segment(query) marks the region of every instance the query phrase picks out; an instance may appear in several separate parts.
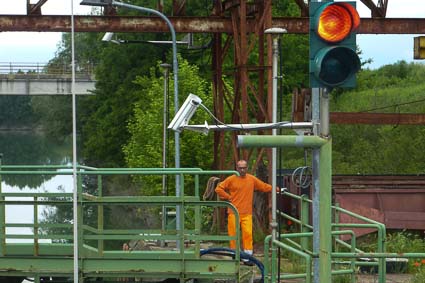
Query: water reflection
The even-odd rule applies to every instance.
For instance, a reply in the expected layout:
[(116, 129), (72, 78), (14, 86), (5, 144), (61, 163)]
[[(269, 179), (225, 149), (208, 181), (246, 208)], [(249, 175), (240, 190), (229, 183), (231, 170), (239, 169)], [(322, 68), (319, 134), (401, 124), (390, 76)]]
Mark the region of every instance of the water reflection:
[[(2, 155), (2, 165), (63, 165), (70, 164), (71, 161), (72, 151), (71, 143), (57, 144), (52, 141), (47, 139), (43, 134), (35, 132), (24, 131), (20, 132), (8, 131), (6, 132), (0, 132), (0, 152)], [(14, 187), (35, 189), (39, 187), (54, 176), (49, 175), (34, 175), (30, 176), (16, 175), (2, 175), (2, 181), (6, 184)]]
[[(70, 165), (71, 161), (72, 151), (71, 143), (58, 144), (48, 139), (42, 133), (28, 132), (18, 132), (8, 131), (0, 133), (0, 152), (2, 155), (2, 165)], [(47, 192), (51, 193), (68, 192), (72, 192), (73, 187), (72, 176), (68, 175), (1, 175), (1, 191), (4, 193), (33, 193), (38, 192), (42, 193)], [(6, 223), (11, 224), (34, 224), (34, 205), (6, 205), (5, 209)], [(39, 220), (48, 218), (56, 209), (51, 206), (39, 206), (37, 216)], [(7, 234), (34, 235), (32, 229), (28, 228), (7, 227), (6, 230)], [(33, 242), (33, 240), (25, 239), (8, 239), (7, 242)], [(24, 201), (29, 199), (24, 197), (7, 197), (6, 200)], [(10, 170), (12, 169), (1, 168), (4, 170)]]

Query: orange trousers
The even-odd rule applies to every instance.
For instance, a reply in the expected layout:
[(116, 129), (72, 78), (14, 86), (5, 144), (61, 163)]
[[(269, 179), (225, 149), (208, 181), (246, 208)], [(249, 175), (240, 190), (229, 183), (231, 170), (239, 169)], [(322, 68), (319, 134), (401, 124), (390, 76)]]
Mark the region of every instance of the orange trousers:
[[(252, 215), (240, 215), (240, 225), (242, 233), (242, 243), (243, 251), (247, 253), (252, 255), (253, 251), (252, 225)], [(228, 235), (231, 236), (235, 236), (236, 234), (236, 218), (234, 214), (233, 214), (228, 213)], [(236, 241), (231, 239), (230, 244), (230, 248), (235, 250), (236, 246)]]

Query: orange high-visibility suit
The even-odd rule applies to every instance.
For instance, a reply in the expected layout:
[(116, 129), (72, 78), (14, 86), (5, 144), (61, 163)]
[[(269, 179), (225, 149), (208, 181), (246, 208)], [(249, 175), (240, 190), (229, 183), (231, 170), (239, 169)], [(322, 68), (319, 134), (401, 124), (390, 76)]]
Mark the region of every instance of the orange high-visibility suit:
[[(224, 200), (229, 200), (238, 210), (240, 218), (240, 224), (242, 235), (243, 249), (245, 253), (252, 255), (253, 251), (252, 228), (252, 215), (254, 190), (265, 192), (271, 192), (272, 186), (263, 182), (251, 174), (247, 174), (244, 176), (233, 175), (227, 178), (216, 187), (215, 192)], [(232, 210), (228, 208), (228, 235), (232, 236), (236, 235), (236, 229), (235, 216)], [(230, 240), (230, 248), (235, 249), (236, 247), (236, 240)]]

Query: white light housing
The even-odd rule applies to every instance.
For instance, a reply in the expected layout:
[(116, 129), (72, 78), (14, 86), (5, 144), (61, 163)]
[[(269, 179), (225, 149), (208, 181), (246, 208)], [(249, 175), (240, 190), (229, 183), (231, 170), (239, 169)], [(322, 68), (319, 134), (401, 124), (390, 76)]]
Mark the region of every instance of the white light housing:
[(112, 32), (106, 32), (102, 39), (102, 41), (108, 42), (112, 40), (114, 33)]
[(196, 110), (202, 102), (201, 98), (193, 94), (189, 94), (182, 106), (181, 106), (173, 119), (169, 125), (168, 128), (178, 132), (181, 132), (184, 126), (186, 126)]

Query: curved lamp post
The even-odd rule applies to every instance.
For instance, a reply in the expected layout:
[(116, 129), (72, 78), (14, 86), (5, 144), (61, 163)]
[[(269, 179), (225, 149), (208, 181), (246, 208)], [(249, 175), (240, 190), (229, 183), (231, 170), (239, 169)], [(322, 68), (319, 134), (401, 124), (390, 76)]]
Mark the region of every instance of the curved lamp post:
[[(153, 9), (137, 6), (116, 1), (112, 0), (84, 0), (79, 4), (83, 5), (98, 6), (118, 6), (150, 13), (158, 16), (162, 18), (167, 24), (170, 30), (172, 38), (172, 46), (173, 60), (172, 64), (173, 68), (174, 84), (174, 100), (175, 112), (176, 114), (179, 108), (178, 91), (178, 73), (177, 50), (177, 45), (175, 29), (169, 19), (165, 15), (158, 11)], [(180, 169), (180, 150), (179, 133), (175, 131), (175, 167)], [(179, 177), (177, 174), (176, 179), (176, 196), (180, 191), (180, 184)]]
[[(179, 110), (178, 89), (178, 73), (177, 50), (177, 45), (175, 29), (169, 19), (165, 15), (158, 11), (153, 9), (137, 6), (116, 1), (112, 0), (84, 0), (79, 4), (83, 5), (96, 6), (116, 6), (123, 7), (149, 13), (154, 14), (158, 16), (164, 20), (168, 26), (170, 30), (172, 38), (172, 48), (173, 62), (172, 62), (174, 81), (174, 98), (175, 114)], [(175, 142), (175, 168), (180, 168), (180, 141), (179, 132), (174, 132)], [(180, 208), (178, 205), (176, 208), (176, 229), (179, 230), (181, 225), (180, 220)], [(181, 192), (180, 185), (180, 175), (176, 175), (176, 196), (180, 196)]]

